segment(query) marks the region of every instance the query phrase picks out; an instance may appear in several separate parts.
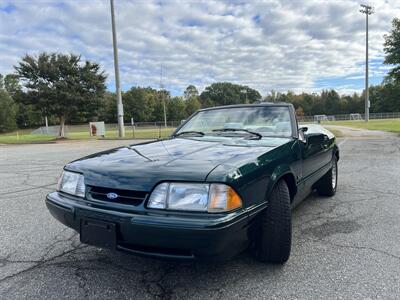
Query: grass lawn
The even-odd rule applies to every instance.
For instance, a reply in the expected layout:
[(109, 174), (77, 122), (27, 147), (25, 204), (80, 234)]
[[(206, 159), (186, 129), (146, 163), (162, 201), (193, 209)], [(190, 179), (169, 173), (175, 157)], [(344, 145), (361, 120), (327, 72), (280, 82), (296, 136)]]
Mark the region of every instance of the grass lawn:
[(362, 120), (352, 121), (338, 121), (326, 122), (322, 124), (331, 125), (336, 125), (353, 127), (366, 129), (371, 130), (377, 130), (391, 132), (400, 133), (400, 119), (383, 119), (377, 120), (373, 119), (375, 120), (369, 120), (369, 122), (366, 122)]
[[(47, 142), (56, 140), (54, 136), (46, 135), (36, 135), (30, 134), (31, 130), (25, 130), (27, 129), (4, 134), (0, 134), (0, 144), (32, 143)], [(135, 130), (135, 135), (133, 136), (132, 129), (126, 129), (125, 134), (125, 139), (155, 139), (160, 137), (163, 138), (169, 136), (176, 129), (172, 128), (140, 128)], [(77, 131), (73, 130), (67, 134), (67, 138), (73, 140), (78, 140), (103, 139), (102, 137), (90, 137), (89, 132), (87, 131)], [(107, 130), (106, 133), (105, 139), (119, 139), (117, 130)]]
[[(125, 139), (134, 139), (132, 138), (141, 139), (155, 139), (160, 137), (163, 138), (169, 136), (176, 129), (172, 128), (161, 128), (161, 130), (158, 128), (141, 128), (136, 130), (134, 135), (132, 129), (125, 129)], [(67, 138), (70, 139), (103, 139), (102, 137), (90, 137), (89, 132), (85, 131), (83, 132), (72, 132), (68, 133)], [(107, 130), (106, 133), (105, 139), (119, 139), (117, 130)]]
[(46, 142), (54, 140), (53, 136), (42, 135), (22, 134), (16, 132), (12, 132), (14, 133), (0, 134), (0, 144), (6, 144), (27, 143), (33, 143)]

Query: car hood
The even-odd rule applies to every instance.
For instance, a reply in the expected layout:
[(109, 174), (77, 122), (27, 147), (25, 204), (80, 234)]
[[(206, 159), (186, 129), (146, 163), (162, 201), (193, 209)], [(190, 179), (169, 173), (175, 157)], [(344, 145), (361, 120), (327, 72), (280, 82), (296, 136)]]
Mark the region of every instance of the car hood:
[(208, 175), (213, 169), (222, 164), (238, 167), (287, 142), (289, 139), (279, 138), (264, 138), (260, 140), (251, 140), (240, 138), (208, 138), (174, 138), (118, 148), (91, 155), (75, 161), (66, 165), (65, 169), (84, 174), (86, 184), (96, 186), (143, 191), (150, 191), (158, 182), (167, 180), (186, 181), (206, 181)]

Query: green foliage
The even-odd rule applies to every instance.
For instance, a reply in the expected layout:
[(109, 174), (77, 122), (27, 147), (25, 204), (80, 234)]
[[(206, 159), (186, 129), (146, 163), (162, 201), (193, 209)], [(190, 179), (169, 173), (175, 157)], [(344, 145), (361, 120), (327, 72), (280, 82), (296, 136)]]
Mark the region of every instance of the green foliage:
[(87, 61), (81, 63), (81, 57), (73, 54), (68, 55), (53, 53), (42, 53), (37, 57), (25, 55), (15, 68), (18, 75), (26, 89), (26, 99), (37, 111), (41, 111), (43, 115), (52, 115), (58, 117), (61, 123), (60, 132), (60, 136), (64, 136), (64, 122), (77, 115), (84, 117), (91, 114), (97, 109), (105, 91), (105, 82), (106, 76), (101, 70), (98, 64)]
[(7, 74), (4, 78), (4, 88), (9, 94), (9, 95), (15, 99), (15, 98), (19, 92), (20, 94), (22, 91), (21, 85), (20, 85), (18, 77), (16, 74)]
[(201, 108), (201, 104), (199, 98), (199, 96), (193, 96), (186, 100), (185, 107), (186, 117), (190, 116), (191, 115), (199, 109)]
[[(168, 91), (164, 91), (159, 91), (158, 90), (156, 99), (154, 103), (152, 116), (150, 120), (151, 121), (164, 121), (164, 100), (166, 104), (166, 111), (170, 96)], [(168, 120), (168, 116), (167, 114), (167, 118)]]
[[(103, 121), (107, 123), (115, 123), (115, 120), (117, 115), (116, 94), (114, 93), (109, 92), (105, 92), (104, 96), (100, 99), (100, 103), (97, 112), (96, 120), (94, 121)], [(81, 123), (86, 122), (82, 120), (78, 123)]]
[[(0, 131), (15, 129), (15, 121), (19, 128), (44, 126), (44, 116), (47, 116), (50, 124), (62, 124), (66, 120), (72, 124), (80, 124), (100, 120), (110, 123), (115, 123), (117, 114), (115, 93), (105, 91), (105, 76), (97, 63), (81, 62), (80, 56), (72, 55), (42, 53), (37, 57), (26, 55), (16, 67), (16, 74), (0, 75), (0, 90), (2, 90), (0, 105)], [(185, 90), (182, 97), (171, 97), (170, 91), (161, 91), (148, 87), (133, 87), (122, 93), (125, 116), (125, 122), (129, 123), (132, 117), (137, 122), (159, 122), (164, 120), (164, 103), (168, 121), (178, 121), (186, 118), (202, 107), (248, 103), (252, 103), (262, 99), (258, 91), (247, 86), (224, 82), (210, 84), (200, 95), (195, 85), (189, 85)], [(334, 90), (324, 90), (320, 93), (308, 93), (296, 94), (290, 91), (283, 93), (272, 91), (263, 99), (271, 102), (280, 101), (293, 103), (298, 115), (312, 115), (321, 114), (332, 115), (364, 112), (364, 96), (357, 94), (341, 96)], [(393, 73), (391, 79), (386, 81), (381, 85), (370, 87), (371, 112), (393, 112), (400, 111), (400, 81), (393, 78), (398, 73)], [(392, 33), (386, 37), (385, 47), (386, 55), (385, 63), (400, 65), (400, 53), (398, 45), (400, 44), (400, 20), (395, 18)]]
[(261, 96), (259, 92), (247, 86), (240, 85), (234, 84), (227, 82), (221, 82), (219, 83), (214, 83), (206, 88), (200, 95), (200, 99), (202, 107), (206, 107), (224, 105), (238, 104), (245, 103), (251, 103), (256, 101), (261, 100)]
[(350, 96), (340, 96), (335, 90), (323, 90), (321, 94), (311, 93), (313, 94), (304, 93), (296, 95), (292, 92), (282, 93), (277, 93), (274, 97), (275, 101), (279, 101), (292, 103), (294, 105), (295, 109), (302, 108), (304, 115), (316, 115), (320, 114), (333, 115), (339, 114), (362, 113), (364, 109), (364, 98), (362, 98), (357, 94)]
[(130, 118), (133, 118), (135, 122), (146, 122), (154, 120), (154, 110), (155, 112), (157, 102), (160, 102), (159, 96), (157, 90), (149, 87), (145, 88), (139, 87), (133, 87), (122, 95), (126, 120), (126, 121), (130, 121)]
[(5, 89), (0, 88), (0, 132), (5, 132), (10, 131), (16, 129), (16, 106), (13, 100), (10, 96)]
[(395, 66), (389, 71), (387, 78), (390, 82), (392, 80), (400, 83), (400, 18), (394, 18), (392, 22), (392, 29), (390, 33), (384, 36), (385, 40), (384, 45), (384, 51), (386, 55), (383, 63)]
[(393, 83), (388, 83), (384, 85), (370, 87), (369, 92), (370, 90), (371, 112), (400, 112), (400, 83), (391, 82)]
[(199, 93), (197, 89), (194, 85), (189, 85), (184, 92), (184, 99), (187, 100), (193, 97), (198, 97), (199, 95)]
[(185, 108), (185, 101), (181, 98), (183, 97), (173, 97), (169, 102), (167, 108), (167, 115), (169, 120), (182, 120), (186, 118), (187, 116)]

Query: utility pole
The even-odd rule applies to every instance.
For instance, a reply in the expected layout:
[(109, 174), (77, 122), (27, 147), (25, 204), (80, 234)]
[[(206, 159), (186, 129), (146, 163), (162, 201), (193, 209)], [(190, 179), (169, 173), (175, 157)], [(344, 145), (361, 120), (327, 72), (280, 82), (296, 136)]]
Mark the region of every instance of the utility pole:
[(160, 83), (161, 95), (162, 99), (161, 99), (163, 103), (164, 121), (164, 126), (166, 129), (167, 125), (166, 108), (166, 104), (165, 93), (164, 87), (162, 79), (162, 65), (161, 63), (160, 74)]
[(369, 110), (370, 104), (369, 100), (369, 96), (368, 71), (369, 73), (368, 64), (368, 16), (374, 13), (373, 9), (372, 7), (367, 5), (361, 4), (361, 8), (360, 12), (366, 15), (366, 56), (365, 77), (365, 122), (369, 122)]
[(115, 21), (114, 6), (114, 0), (110, 0), (111, 12), (112, 29), (113, 45), (114, 60), (115, 74), (116, 91), (117, 101), (118, 124), (118, 133), (119, 137), (125, 137), (124, 120), (123, 105), (122, 101), (120, 84), (119, 69), (118, 54), (117, 41)]

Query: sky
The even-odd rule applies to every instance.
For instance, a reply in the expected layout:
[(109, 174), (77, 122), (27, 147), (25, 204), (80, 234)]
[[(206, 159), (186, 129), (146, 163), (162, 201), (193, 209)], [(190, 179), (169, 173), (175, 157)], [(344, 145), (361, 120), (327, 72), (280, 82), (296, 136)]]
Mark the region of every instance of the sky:
[[(252, 87), (266, 95), (271, 91), (318, 92), (324, 89), (337, 89), (342, 95), (362, 91), (364, 83), (365, 53), (365, 16), (359, 12), (359, 1), (346, 0), (340, 1), (289, 0), (241, 1), (133, 1), (115, 0), (115, 8), (122, 90), (126, 90), (133, 86), (150, 86), (159, 89), (161, 73), (163, 85), (175, 95), (182, 95), (188, 84), (194, 84), (200, 91), (214, 82), (227, 81)], [(0, 0), (0, 74), (15, 72), (13, 68), (24, 54), (36, 55), (43, 51), (81, 54), (83, 59), (98, 62), (107, 75), (107, 86), (110, 91), (115, 91), (110, 8), (109, 0), (52, 1), (40, 0)], [(380, 84), (389, 67), (383, 64), (384, 54), (383, 49), (384, 35), (390, 31), (392, 18), (400, 15), (400, 0), (371, 0), (362, 2), (374, 6), (375, 12), (370, 18), (370, 84)]]

